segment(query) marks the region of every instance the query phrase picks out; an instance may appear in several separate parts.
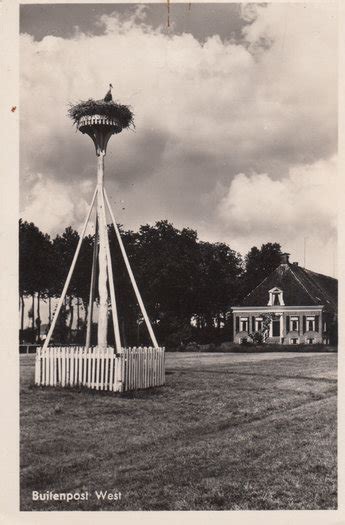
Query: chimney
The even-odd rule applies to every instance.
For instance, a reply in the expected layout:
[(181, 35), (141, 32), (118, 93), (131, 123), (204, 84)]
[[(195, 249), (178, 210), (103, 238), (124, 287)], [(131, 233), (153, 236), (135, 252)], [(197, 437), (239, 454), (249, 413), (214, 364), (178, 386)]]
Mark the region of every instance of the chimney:
[(282, 255), (281, 253), (281, 264), (289, 264), (289, 255), (291, 254), (287, 253), (283, 253)]

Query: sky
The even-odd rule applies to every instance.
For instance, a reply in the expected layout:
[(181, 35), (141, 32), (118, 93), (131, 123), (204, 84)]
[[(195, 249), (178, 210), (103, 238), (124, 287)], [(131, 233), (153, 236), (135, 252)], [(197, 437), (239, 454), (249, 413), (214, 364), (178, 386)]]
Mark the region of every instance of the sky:
[(168, 27), (166, 4), (21, 5), (20, 90), (20, 178), (21, 215), (52, 235), (62, 232), (66, 226), (81, 227), (96, 183), (96, 157), (91, 140), (76, 131), (67, 115), (67, 104), (90, 98), (103, 98), (111, 81), (114, 100), (130, 105), (135, 115), (136, 129), (111, 137), (105, 161), (105, 184), (118, 222), (131, 229), (166, 218), (177, 227), (187, 226), (196, 229), (201, 240), (225, 242), (244, 255), (253, 246), (268, 242), (279, 242), (292, 259), (313, 270), (336, 276), (337, 184), (337, 14), (334, 4), (193, 4), (171, 4)]

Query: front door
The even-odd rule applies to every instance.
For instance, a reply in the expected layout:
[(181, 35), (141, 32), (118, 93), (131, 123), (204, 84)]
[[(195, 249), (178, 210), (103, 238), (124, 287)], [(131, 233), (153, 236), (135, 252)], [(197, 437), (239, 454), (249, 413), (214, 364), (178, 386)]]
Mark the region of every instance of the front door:
[(275, 337), (280, 337), (280, 318), (278, 319), (274, 319), (272, 322), (272, 336)]

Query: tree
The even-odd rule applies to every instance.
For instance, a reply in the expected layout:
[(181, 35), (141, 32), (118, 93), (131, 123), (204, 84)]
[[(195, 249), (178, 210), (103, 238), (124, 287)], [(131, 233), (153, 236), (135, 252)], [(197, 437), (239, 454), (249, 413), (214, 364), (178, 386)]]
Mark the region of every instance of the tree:
[(269, 336), (270, 326), (273, 320), (276, 319), (276, 315), (273, 313), (265, 312), (259, 315), (262, 319), (262, 326), (261, 330), (258, 330), (253, 333), (250, 333), (249, 336), (252, 339), (253, 343), (260, 344), (265, 343), (267, 340)]
[(169, 317), (178, 319), (182, 322), (189, 321), (195, 310), (195, 295), (197, 287), (197, 274), (195, 270), (198, 263), (197, 233), (193, 230), (185, 228), (180, 231), (167, 221), (159, 221), (154, 226), (146, 225), (140, 228), (137, 237), (136, 255), (133, 259), (133, 269), (138, 280), (139, 287), (142, 292), (144, 302), (147, 306), (154, 323), (160, 323), (165, 318)]
[(200, 257), (197, 268), (198, 272), (198, 277), (197, 310), (194, 312), (198, 319), (199, 323), (202, 327), (216, 325), (219, 330), (221, 323), (225, 323), (225, 317), (230, 305), (235, 303), (238, 297), (238, 288), (239, 280), (242, 274), (242, 261), (241, 256), (224, 243), (216, 243), (200, 242), (198, 246)]
[(282, 252), (281, 251), (281, 247), (279, 243), (267, 243), (262, 245), (260, 249), (255, 246), (249, 251), (245, 257), (245, 269), (242, 281), (240, 294), (244, 296), (256, 287), (261, 282), (280, 264)]
[[(200, 241), (195, 230), (188, 228), (179, 229), (165, 219), (152, 225), (142, 225), (137, 232), (125, 230), (119, 225), (123, 243), (150, 319), (160, 343), (174, 345), (194, 341), (203, 342), (218, 341), (232, 330), (226, 322), (226, 316), (230, 306), (236, 304), (243, 294), (247, 293), (263, 280), (280, 262), (281, 249), (278, 243), (263, 244), (260, 249), (253, 247), (247, 254), (243, 263), (241, 256), (224, 243), (213, 243)], [(33, 305), (31, 309), (32, 325), (38, 329), (40, 324), (40, 298), (60, 297), (79, 241), (79, 234), (70, 227), (51, 241), (48, 235), (44, 235), (34, 224), (20, 221), (20, 280), (19, 284), (22, 313), (21, 328), (23, 328), (24, 310), (24, 296), (31, 296)], [(113, 226), (109, 226), (108, 230), (115, 285), (116, 302), (122, 341), (130, 345), (151, 344), (117, 240)], [(79, 298), (84, 306), (85, 314), (82, 330), (85, 329), (89, 299), (94, 237), (90, 235), (84, 238), (67, 294), (57, 325), (55, 336), (62, 342), (66, 336), (71, 340), (77, 299), (77, 327), (82, 327), (79, 312)], [(109, 314), (109, 343), (114, 344), (112, 317)], [(98, 299), (96, 286), (95, 301)], [(37, 303), (37, 316), (34, 310)]]
[[(232, 297), (236, 295), (236, 283), (242, 271), (242, 261), (240, 256), (223, 243), (205, 243), (198, 241), (197, 232), (189, 228), (179, 230), (167, 221), (159, 221), (154, 225), (141, 226), (138, 233), (122, 232), (124, 243), (143, 299), (160, 341), (164, 342), (172, 339), (170, 334), (176, 334), (175, 340), (187, 340), (192, 337), (191, 319), (197, 317), (201, 329), (213, 327), (215, 320), (220, 328)], [(125, 269), (121, 270), (123, 264), (115, 246), (113, 248), (115, 254), (116, 278), (121, 280), (117, 285), (120, 309), (127, 308), (125, 318), (135, 320), (136, 325), (140, 316)], [(131, 330), (135, 331), (135, 324), (131, 321)], [(121, 289), (126, 295), (121, 297)]]
[[(36, 325), (39, 338), (41, 321), (40, 314), (40, 299), (45, 296), (49, 288), (49, 283), (52, 267), (52, 248), (50, 238), (47, 234), (43, 234), (35, 224), (20, 220), (19, 223), (19, 286), (22, 310), (21, 315), (21, 327), (22, 331), (24, 327), (24, 297), (28, 295), (32, 297), (32, 309), (31, 313), (32, 325), (32, 332), (35, 333), (35, 327)], [(35, 314), (35, 297), (37, 293), (37, 314)]]
[[(70, 268), (79, 240), (79, 233), (70, 227), (67, 227), (62, 235), (57, 235), (53, 241), (53, 246), (55, 258), (55, 269), (54, 290), (54, 294), (57, 298), (60, 296)], [(69, 315), (69, 327), (68, 336), (71, 340), (71, 334), (74, 317), (74, 311), (73, 300), (76, 295), (76, 270), (75, 268), (66, 296), (66, 320)]]
[(81, 326), (81, 323), (79, 307), (79, 299), (81, 299), (84, 309), (85, 314), (84, 319), (84, 325), (87, 318), (91, 278), (92, 265), (93, 251), (93, 247), (95, 236), (90, 235), (85, 237), (84, 236), (71, 284), (73, 287), (73, 291), (77, 299), (77, 324), (78, 330)]

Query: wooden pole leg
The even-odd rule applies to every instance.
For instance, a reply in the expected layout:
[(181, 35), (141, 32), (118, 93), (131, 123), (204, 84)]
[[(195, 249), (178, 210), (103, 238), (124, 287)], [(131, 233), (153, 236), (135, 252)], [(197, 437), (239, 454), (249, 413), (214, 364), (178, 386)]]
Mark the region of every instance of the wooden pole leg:
[[(113, 275), (111, 255), (108, 234), (106, 240), (106, 249), (107, 265), (108, 279), (111, 299), (112, 313), (116, 351), (120, 353), (121, 347), (121, 340), (120, 335), (118, 318), (116, 300), (114, 280)], [(104, 196), (102, 193), (103, 201), (103, 207), (104, 221), (106, 225), (106, 218), (105, 207)]]
[(158, 344), (143, 302), (128, 259), (121, 237), (120, 233), (115, 220), (105, 189), (104, 190), (104, 194), (109, 212), (112, 220), (117, 238), (126, 267), (138, 302), (146, 324), (148, 330), (154, 347), (158, 349)]
[(79, 240), (69, 272), (60, 298), (54, 315), (53, 320), (46, 338), (43, 347), (45, 350), (48, 346), (55, 326), (60, 311), (69, 286), (80, 250), (87, 226), (95, 200), (97, 192), (97, 188), (96, 188), (88, 211), (86, 219), (81, 232)]

